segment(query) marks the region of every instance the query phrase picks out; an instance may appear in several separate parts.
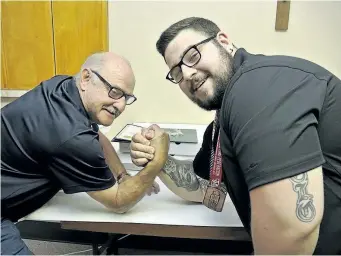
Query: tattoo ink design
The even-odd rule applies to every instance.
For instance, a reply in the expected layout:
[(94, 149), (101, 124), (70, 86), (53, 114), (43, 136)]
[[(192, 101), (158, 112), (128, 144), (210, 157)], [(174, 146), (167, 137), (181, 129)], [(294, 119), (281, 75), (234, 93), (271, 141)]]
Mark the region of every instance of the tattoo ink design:
[(202, 191), (206, 191), (209, 184), (209, 180), (201, 179), (203, 178), (198, 177), (198, 178), (200, 185)]
[(309, 194), (307, 190), (308, 182), (308, 176), (305, 172), (304, 174), (300, 174), (291, 178), (290, 179), (291, 182), (293, 186), (293, 190), (298, 194), (296, 206), (296, 215), (299, 220), (303, 222), (311, 222), (314, 218), (316, 214), (316, 210), (314, 205), (313, 202), (313, 195)]
[(168, 158), (168, 159), (163, 169), (164, 169), (165, 173), (173, 180), (178, 187), (181, 187), (186, 189), (189, 191), (194, 191), (198, 190), (200, 185), (192, 167), (192, 163), (184, 163), (180, 161), (179, 162), (174, 160), (170, 158)]
[[(204, 179), (200, 177), (197, 177), (199, 181), (201, 189), (201, 190), (205, 192), (206, 191), (209, 184), (209, 180)], [(225, 184), (223, 183), (221, 183), (219, 187), (221, 188), (224, 193), (227, 193), (227, 189)]]

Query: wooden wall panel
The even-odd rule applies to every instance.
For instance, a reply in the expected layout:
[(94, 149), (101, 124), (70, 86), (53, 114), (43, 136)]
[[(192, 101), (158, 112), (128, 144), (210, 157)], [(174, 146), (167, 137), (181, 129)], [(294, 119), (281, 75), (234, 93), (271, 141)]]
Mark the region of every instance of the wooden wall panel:
[(6, 89), (30, 89), (36, 86), (43, 80), (50, 78), (55, 74), (54, 65), (53, 40), (52, 29), (51, 2), (47, 1), (1, 1), (1, 41), (2, 45), (1, 54), (1, 63), (2, 69), (1, 76), (1, 88)]
[(107, 1), (52, 1), (53, 24), (56, 60), (56, 74), (67, 74), (72, 75), (78, 72), (81, 66), (87, 57), (93, 53), (100, 51), (108, 51), (108, 24)]
[(289, 20), (290, 12), (290, 0), (277, 0), (276, 20), (275, 25), (275, 30), (278, 31), (287, 31), (288, 29)]

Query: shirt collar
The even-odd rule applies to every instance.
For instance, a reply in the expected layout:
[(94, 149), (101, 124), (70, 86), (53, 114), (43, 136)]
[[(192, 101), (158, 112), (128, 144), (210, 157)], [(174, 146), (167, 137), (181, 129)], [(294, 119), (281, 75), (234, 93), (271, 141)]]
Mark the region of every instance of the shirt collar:
[(67, 81), (66, 82), (65, 90), (66, 90), (71, 102), (76, 108), (76, 109), (86, 117), (90, 122), (90, 118), (85, 108), (81, 98), (80, 95), (78, 87), (76, 86), (76, 82), (74, 78), (75, 77), (69, 77)]
[(233, 73), (236, 73), (241, 66), (246, 62), (249, 54), (244, 48), (239, 48), (236, 52), (234, 56), (233, 67)]

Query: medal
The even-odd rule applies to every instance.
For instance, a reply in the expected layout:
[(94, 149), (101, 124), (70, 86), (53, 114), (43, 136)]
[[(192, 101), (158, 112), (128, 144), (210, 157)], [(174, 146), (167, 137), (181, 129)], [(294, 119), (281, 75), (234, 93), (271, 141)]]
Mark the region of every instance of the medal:
[(217, 119), (218, 113), (214, 122), (212, 136), (211, 164), (210, 173), (210, 181), (205, 193), (203, 204), (210, 209), (215, 210), (213, 211), (221, 212), (223, 208), (225, 201), (227, 191), (223, 190), (220, 186), (222, 177), (222, 159), (220, 145), (220, 131), (219, 129), (217, 144), (215, 153), (213, 147), (213, 142), (215, 131), (215, 124)]
[(204, 199), (203, 204), (210, 209), (215, 210), (213, 211), (221, 212), (223, 208), (226, 196), (225, 192), (220, 189), (221, 188), (215, 187), (208, 187), (206, 191)]

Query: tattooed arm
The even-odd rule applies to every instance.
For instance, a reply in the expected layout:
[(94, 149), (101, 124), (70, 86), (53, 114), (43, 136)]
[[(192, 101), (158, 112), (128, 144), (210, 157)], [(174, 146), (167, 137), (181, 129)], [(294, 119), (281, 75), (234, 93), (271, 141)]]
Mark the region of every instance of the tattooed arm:
[(255, 254), (313, 254), (316, 246), (319, 233), (319, 229), (323, 214), (324, 206), (323, 176), (321, 167), (312, 170), (284, 180), (279, 181), (256, 188), (250, 192), (251, 208), (251, 227)]
[(193, 167), (193, 161), (185, 160), (178, 160), (171, 156), (169, 156), (167, 161), (162, 171), (158, 175), (162, 182), (174, 193), (180, 197), (186, 200), (196, 202), (202, 202), (209, 181), (201, 178), (195, 174)]
[(167, 161), (162, 171), (158, 175), (161, 181), (173, 192), (177, 195), (186, 200), (197, 202), (202, 202), (203, 198), (203, 193), (201, 189), (199, 179), (194, 172), (192, 164), (192, 161), (184, 160), (178, 160), (170, 156), (169, 156)]

